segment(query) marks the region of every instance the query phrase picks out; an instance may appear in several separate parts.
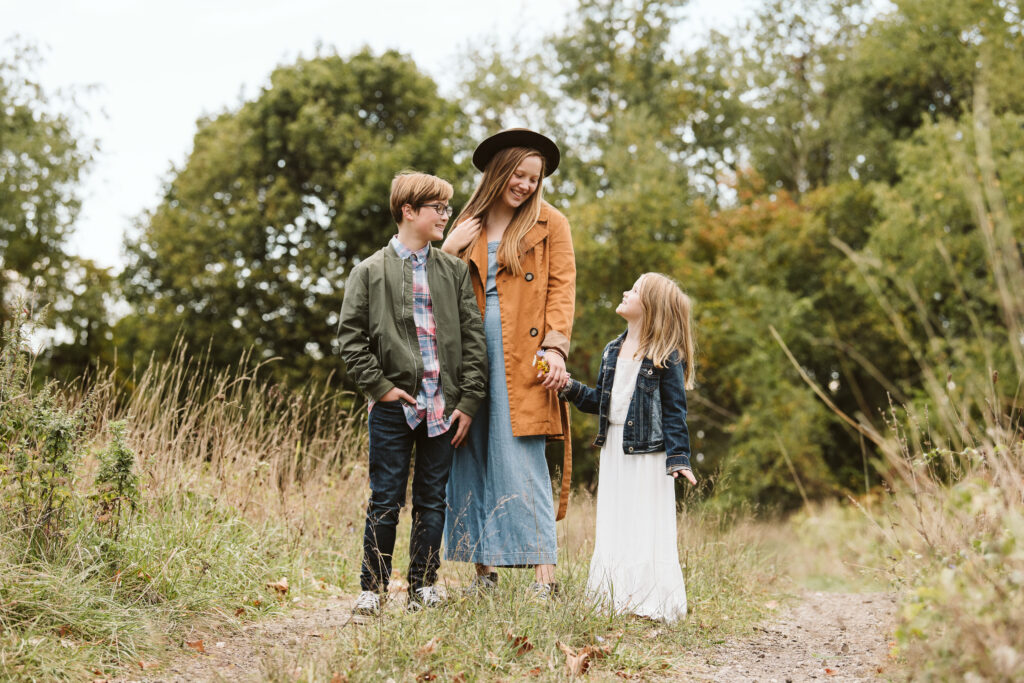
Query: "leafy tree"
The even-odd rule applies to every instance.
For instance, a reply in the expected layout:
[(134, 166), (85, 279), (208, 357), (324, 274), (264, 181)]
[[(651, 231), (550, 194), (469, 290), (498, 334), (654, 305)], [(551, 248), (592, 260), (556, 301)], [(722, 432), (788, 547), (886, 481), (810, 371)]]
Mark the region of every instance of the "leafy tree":
[(342, 368), (334, 346), (345, 276), (351, 266), (385, 244), (394, 230), (388, 204), (391, 177), (410, 167), (454, 179), (464, 170), (453, 162), (454, 150), (462, 147), (456, 109), (438, 96), (435, 84), (404, 56), (392, 51), (376, 57), (366, 50), (347, 59), (334, 55), (320, 56), (277, 68), (257, 97), (235, 110), (201, 121), (188, 162), (169, 179), (161, 205), (140, 219), (137, 234), (127, 242), (129, 261), (123, 276), (126, 295), (136, 312), (119, 324), (117, 333), (124, 347), (145, 351), (166, 351), (177, 334), (194, 349), (210, 347), (211, 361), (222, 366), (233, 363), (252, 346), (258, 359), (283, 357), (280, 374), (295, 379), (335, 373)]
[[(9, 54), (0, 58), (0, 322), (12, 320), (10, 307), (29, 294), (31, 303), (40, 308), (53, 304), (62, 296), (66, 275), (77, 262), (67, 251), (67, 241), (80, 208), (80, 179), (92, 160), (97, 145), (80, 134), (76, 118), (81, 114), (74, 105), (48, 93), (32, 77), (40, 61), (39, 53), (29, 45), (12, 41)], [(47, 323), (52, 324), (54, 313), (51, 309)]]

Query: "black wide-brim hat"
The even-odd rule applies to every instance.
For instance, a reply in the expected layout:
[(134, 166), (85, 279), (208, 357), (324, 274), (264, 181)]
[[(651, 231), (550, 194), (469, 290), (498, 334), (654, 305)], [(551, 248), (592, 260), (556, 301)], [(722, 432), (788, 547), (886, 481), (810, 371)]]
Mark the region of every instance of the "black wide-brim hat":
[(478, 170), (483, 171), (498, 151), (511, 147), (525, 147), (535, 149), (545, 158), (545, 176), (551, 175), (558, 167), (560, 160), (560, 152), (558, 147), (551, 139), (537, 132), (524, 128), (509, 128), (501, 131), (483, 140), (475, 149), (472, 160), (474, 165)]

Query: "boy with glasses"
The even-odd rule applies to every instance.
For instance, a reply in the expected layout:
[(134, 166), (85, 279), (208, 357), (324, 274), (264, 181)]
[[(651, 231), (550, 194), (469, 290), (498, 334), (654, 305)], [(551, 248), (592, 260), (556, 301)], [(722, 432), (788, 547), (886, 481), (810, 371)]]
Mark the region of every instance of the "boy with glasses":
[(358, 614), (379, 615), (389, 580), (399, 512), (404, 503), (413, 449), (417, 452), (413, 475), (408, 607), (414, 610), (442, 602), (434, 586), (440, 562), (440, 548), (446, 505), (445, 491), (454, 449), (462, 443), (485, 392), (487, 357), (482, 321), (465, 262), (430, 246), (431, 241), (440, 240), (452, 210), (448, 203), (454, 192), (450, 182), (423, 173), (402, 173), (392, 181), (390, 207), (398, 231), (388, 245), (357, 265), (346, 280), (339, 340), (348, 375), (369, 398), (369, 473), (371, 493), (367, 509), (360, 595), (354, 608)]

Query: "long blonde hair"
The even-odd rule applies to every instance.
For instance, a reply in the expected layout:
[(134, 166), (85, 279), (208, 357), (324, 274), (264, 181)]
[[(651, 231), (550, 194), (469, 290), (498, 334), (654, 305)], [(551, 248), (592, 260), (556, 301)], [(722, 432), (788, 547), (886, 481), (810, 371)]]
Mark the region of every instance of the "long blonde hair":
[[(525, 159), (535, 156), (541, 159), (541, 171), (536, 189), (528, 199), (515, 210), (513, 217), (503, 234), (498, 250), (498, 265), (509, 268), (515, 276), (523, 275), (523, 268), (520, 259), (520, 245), (526, 234), (538, 219), (541, 211), (543, 182), (545, 171), (545, 159), (539, 151), (528, 147), (508, 147), (497, 152), (484, 169), (483, 177), (470, 199), (452, 225), (457, 225), (468, 219), (480, 218), (482, 223), (486, 223), (487, 215), (495, 203), (499, 201), (513, 173)], [(485, 238), (482, 231), (459, 255), (465, 259), (471, 253), (478, 239)]]
[(646, 273), (640, 277), (639, 296), (643, 316), (638, 343), (638, 351), (640, 355), (651, 358), (656, 367), (664, 367), (667, 360), (674, 351), (679, 353), (684, 363), (685, 389), (694, 389), (694, 357), (696, 349), (692, 331), (691, 316), (691, 300), (671, 278), (659, 273)]

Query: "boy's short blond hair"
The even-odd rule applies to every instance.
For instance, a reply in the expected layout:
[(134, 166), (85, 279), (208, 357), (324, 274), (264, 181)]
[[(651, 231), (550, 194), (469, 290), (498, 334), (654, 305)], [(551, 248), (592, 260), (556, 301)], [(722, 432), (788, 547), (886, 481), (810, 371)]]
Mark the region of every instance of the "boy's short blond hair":
[(433, 201), (449, 201), (453, 195), (453, 187), (449, 182), (435, 176), (423, 173), (413, 172), (403, 172), (394, 178), (391, 185), (390, 202), (390, 207), (393, 218), (398, 225), (402, 222), (402, 208), (405, 203), (417, 208), (421, 205)]

